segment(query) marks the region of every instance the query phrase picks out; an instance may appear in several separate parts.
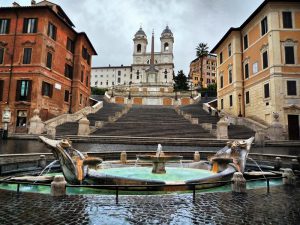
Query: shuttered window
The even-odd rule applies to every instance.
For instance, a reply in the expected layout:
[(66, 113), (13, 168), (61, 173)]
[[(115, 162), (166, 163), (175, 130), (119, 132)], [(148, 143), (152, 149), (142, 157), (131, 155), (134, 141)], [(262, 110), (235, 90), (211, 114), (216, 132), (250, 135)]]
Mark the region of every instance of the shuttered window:
[(223, 84), (224, 86), (223, 81), (223, 76), (221, 76), (220, 79), (220, 88), (223, 88)]
[(30, 64), (31, 62), (32, 48), (24, 48), (23, 57), (23, 64)]
[(262, 36), (268, 32), (268, 24), (267, 17), (263, 17), (265, 18), (261, 21), (261, 34)]
[(71, 65), (67, 64), (65, 64), (65, 76), (71, 79), (73, 78), (73, 67)]
[(48, 35), (51, 39), (56, 40), (57, 29), (56, 26), (49, 22), (48, 25)]
[(297, 81), (287, 81), (287, 95), (297, 95), (296, 82)]
[(31, 91), (32, 81), (30, 80), (18, 80), (17, 82), (16, 97), (16, 101), (30, 101), (31, 99)]
[(36, 33), (37, 31), (38, 19), (36, 18), (24, 18), (23, 29), (23, 33)]
[(50, 69), (52, 68), (52, 53), (48, 52), (47, 54), (47, 58), (46, 67)]
[(221, 51), (220, 56), (219, 63), (222, 64), (223, 62), (223, 53)]
[(284, 12), (282, 13), (283, 21), (283, 28), (293, 28), (292, 17), (292, 13), (290, 12)]
[(4, 48), (0, 48), (0, 64), (3, 64), (4, 60)]
[(53, 93), (53, 85), (52, 85), (49, 83), (43, 81), (42, 84), (42, 94), (43, 96), (47, 96), (51, 98)]
[(244, 46), (244, 50), (248, 48), (248, 37), (246, 34), (243, 39)]
[(249, 66), (247, 62), (245, 65), (245, 79), (248, 79), (249, 77)]
[(10, 19), (0, 19), (0, 34), (7, 34), (9, 33), (10, 23)]
[(231, 94), (229, 97), (229, 104), (231, 108), (233, 105), (233, 99)]
[(264, 98), (269, 98), (270, 96), (269, 83), (268, 83), (264, 85)]
[(294, 48), (293, 46), (285, 46), (285, 63), (288, 64), (295, 64)]
[(263, 69), (266, 69), (268, 66), (268, 52), (266, 51), (264, 52), (263, 53)]
[(64, 100), (65, 102), (69, 102), (69, 98), (70, 92), (67, 90), (65, 90), (64, 96)]
[(250, 97), (249, 92), (248, 90), (245, 94), (245, 100), (246, 104), (249, 104), (250, 102)]
[(3, 97), (4, 87), (4, 80), (0, 80), (0, 101), (3, 101)]
[(66, 45), (67, 50), (73, 53), (74, 53), (74, 41), (69, 38), (67, 38), (67, 47)]

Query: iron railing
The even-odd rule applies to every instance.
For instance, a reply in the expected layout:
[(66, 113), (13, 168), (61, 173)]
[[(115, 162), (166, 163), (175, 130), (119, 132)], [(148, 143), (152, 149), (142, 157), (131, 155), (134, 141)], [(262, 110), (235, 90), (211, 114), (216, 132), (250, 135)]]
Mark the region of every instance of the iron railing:
[[(181, 184), (174, 184), (170, 185), (166, 184), (162, 184), (140, 185), (74, 185), (68, 184), (67, 183), (66, 188), (70, 187), (73, 188), (90, 188), (111, 190), (115, 190), (115, 196), (116, 204), (120, 203), (119, 202), (119, 193), (120, 189), (125, 189), (126, 187), (126, 191), (138, 191), (135, 189), (127, 189), (130, 188), (147, 188), (143, 190), (137, 190), (140, 191), (149, 191), (149, 188), (175, 187), (190, 187), (192, 188), (187, 190), (192, 190), (192, 194), (193, 196), (192, 198), (194, 203), (196, 200), (196, 194), (197, 186), (206, 185), (224, 185), (233, 183), (232, 179), (226, 181), (204, 182), (199, 183)], [(14, 181), (4, 180), (0, 180), (0, 185), (1, 183), (8, 184), (13, 184), (17, 185), (17, 194), (19, 195), (21, 191), (20, 190), (20, 186), (22, 185), (45, 186), (51, 187), (51, 184), (40, 183), (30, 182)], [(267, 182), (266, 186), (267, 190), (267, 193), (270, 193), (270, 180), (282, 179), (287, 177), (268, 177), (266, 178), (265, 178), (248, 179), (247, 182), (258, 181), (265, 181)], [(153, 191), (161, 191), (159, 190), (150, 190)]]

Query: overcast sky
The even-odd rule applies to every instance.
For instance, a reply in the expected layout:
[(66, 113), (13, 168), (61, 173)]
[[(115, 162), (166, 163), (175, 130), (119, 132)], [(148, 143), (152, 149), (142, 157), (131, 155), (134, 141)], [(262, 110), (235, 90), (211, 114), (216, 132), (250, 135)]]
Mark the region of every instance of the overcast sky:
[[(230, 27), (239, 27), (264, 0), (52, 0), (52, 2), (60, 5), (75, 25), (77, 31), (82, 31), (86, 32), (99, 55), (94, 57), (92, 66), (122, 65), (128, 65), (132, 64), (133, 43), (132, 39), (136, 31), (142, 26), (148, 37), (148, 51), (150, 51), (150, 41), (152, 29), (154, 29), (155, 35), (155, 51), (160, 51), (160, 42), (159, 38), (167, 23), (173, 33), (175, 41), (174, 46), (174, 54), (175, 74), (182, 69), (188, 75), (190, 62), (195, 58), (195, 48), (199, 42), (206, 42), (211, 50), (216, 44), (220, 40)], [(22, 5), (30, 5), (31, 0), (0, 0), (1, 6), (10, 6), (13, 1), (15, 1)]]

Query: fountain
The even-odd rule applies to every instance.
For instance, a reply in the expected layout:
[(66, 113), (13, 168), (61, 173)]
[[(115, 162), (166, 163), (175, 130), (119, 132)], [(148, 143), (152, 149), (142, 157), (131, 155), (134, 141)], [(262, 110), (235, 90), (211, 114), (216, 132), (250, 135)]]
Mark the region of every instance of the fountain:
[(137, 159), (140, 161), (143, 161), (152, 162), (153, 166), (152, 169), (152, 173), (158, 174), (162, 174), (166, 173), (165, 166), (166, 162), (176, 161), (180, 161), (182, 158), (182, 156), (176, 156), (178, 155), (172, 156), (168, 156), (163, 153), (161, 144), (158, 144), (158, 146), (157, 151), (155, 155), (137, 155)]
[[(190, 184), (198, 183), (203, 188), (218, 186), (221, 184), (214, 181), (229, 180), (236, 171), (243, 173), (247, 156), (254, 138), (243, 140), (228, 142), (226, 147), (217, 152), (209, 161), (202, 161), (187, 163), (184, 167), (180, 166), (166, 167), (166, 163), (179, 162), (182, 160), (182, 156), (176, 155), (167, 155), (162, 151), (162, 147), (159, 143), (156, 154), (150, 155), (137, 155), (137, 159), (131, 161), (127, 160), (126, 164), (119, 162), (106, 161), (103, 163), (101, 159), (85, 155), (72, 147), (71, 143), (67, 140), (52, 140), (45, 137), (39, 137), (47, 146), (51, 148), (55, 158), (59, 160), (61, 168), (67, 182), (71, 184), (100, 184), (121, 185), (160, 185), (155, 189), (164, 190), (181, 190), (190, 188)], [(136, 166), (139, 161), (152, 162), (152, 168), (143, 164)], [(113, 166), (109, 168), (103, 164), (110, 163)], [(208, 185), (202, 183), (212, 182), (214, 184)], [(184, 186), (171, 186), (175, 184), (181, 184)]]

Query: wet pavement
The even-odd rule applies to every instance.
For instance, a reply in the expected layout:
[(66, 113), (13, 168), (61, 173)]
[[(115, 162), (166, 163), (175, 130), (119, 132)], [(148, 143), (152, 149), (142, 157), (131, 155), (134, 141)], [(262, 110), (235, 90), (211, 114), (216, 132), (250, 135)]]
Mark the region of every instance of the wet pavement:
[(14, 192), (0, 190), (0, 202), (1, 206), (0, 215), (0, 224), (49, 224), (134, 224), (229, 224), (276, 224), (289, 225), (300, 224), (300, 185), (293, 187), (279, 186), (271, 188), (271, 192), (268, 195), (265, 188), (253, 190), (248, 190), (246, 194), (240, 194), (228, 192), (224, 193), (207, 193), (197, 194), (195, 203), (192, 202), (192, 194), (186, 194), (158, 195), (148, 196), (119, 196), (119, 204), (115, 204), (115, 196), (93, 195), (77, 195), (62, 197), (52, 197), (48, 195), (38, 194), (22, 193), (18, 195)]
[[(0, 154), (9, 154), (32, 153), (50, 153), (51, 151), (42, 143), (38, 141), (32, 140), (0, 140)], [(81, 143), (73, 143), (73, 146), (83, 152), (100, 152), (123, 151), (156, 151), (158, 145), (139, 145), (117, 144), (113, 144)], [(300, 155), (299, 147), (262, 147), (260, 148), (254, 147), (251, 148), (251, 153), (271, 154), (286, 155)], [(163, 146), (164, 151), (212, 151), (216, 151), (220, 149), (220, 147), (183, 146), (182, 146)]]

